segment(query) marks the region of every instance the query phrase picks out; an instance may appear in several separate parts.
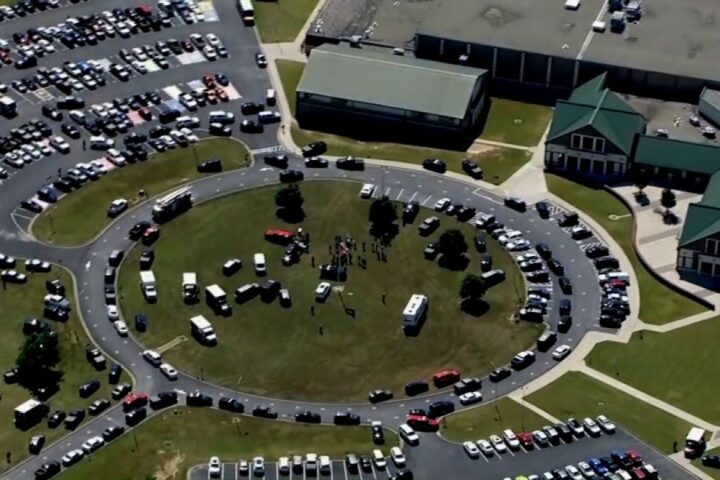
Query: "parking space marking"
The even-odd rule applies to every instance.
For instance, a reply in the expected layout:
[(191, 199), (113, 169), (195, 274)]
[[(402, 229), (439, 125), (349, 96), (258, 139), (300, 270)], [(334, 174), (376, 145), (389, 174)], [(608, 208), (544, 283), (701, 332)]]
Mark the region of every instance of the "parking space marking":
[(433, 195), (428, 195), (423, 202), (421, 202), (422, 205), (426, 205), (430, 200), (431, 198), (432, 200)]

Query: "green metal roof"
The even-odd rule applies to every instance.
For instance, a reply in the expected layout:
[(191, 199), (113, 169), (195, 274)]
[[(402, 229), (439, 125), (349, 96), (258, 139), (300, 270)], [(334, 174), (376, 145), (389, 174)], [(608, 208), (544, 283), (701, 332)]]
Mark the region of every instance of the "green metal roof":
[(702, 144), (647, 135), (640, 135), (638, 142), (634, 161), (638, 164), (673, 169), (695, 173), (711, 175), (720, 170), (720, 148), (709, 144)]
[(682, 247), (715, 234), (720, 233), (720, 172), (716, 172), (711, 177), (701, 201), (689, 205), (679, 242), (679, 247)]
[(390, 55), (380, 52), (327, 44), (312, 50), (297, 90), (308, 93), (454, 118), (464, 118), (478, 78), (486, 74), (485, 70), (465, 66), (429, 61), (407, 56)]
[(567, 101), (559, 100), (556, 105), (551, 126), (548, 137), (548, 141), (567, 135), (589, 125), (627, 155), (631, 154), (636, 134), (644, 131), (646, 123), (644, 117), (613, 92), (604, 87), (605, 79), (605, 73), (575, 89)]

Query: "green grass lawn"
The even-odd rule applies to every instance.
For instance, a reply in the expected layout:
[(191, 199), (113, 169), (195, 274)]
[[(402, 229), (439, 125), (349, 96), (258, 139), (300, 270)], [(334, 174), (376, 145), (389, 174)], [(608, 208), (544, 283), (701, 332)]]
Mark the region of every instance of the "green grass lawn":
[(579, 372), (570, 372), (546, 387), (526, 397), (527, 401), (536, 405), (562, 421), (572, 416), (581, 421), (584, 417), (595, 417), (602, 414), (606, 415), (609, 419), (664, 453), (672, 453), (673, 442), (677, 441), (679, 445), (683, 445), (685, 436), (692, 425), (676, 417)]
[(533, 104), (498, 98), (490, 98), (491, 102), (487, 120), (481, 136), (484, 139), (520, 145), (531, 146), (537, 145), (549, 122), (552, 115), (552, 108), (543, 105)]
[[(194, 465), (207, 463), (210, 456), (218, 455), (223, 461), (236, 462), (240, 459), (250, 460), (255, 456), (262, 456), (268, 461), (276, 461), (278, 457), (311, 452), (340, 459), (347, 453), (370, 453), (373, 448), (369, 427), (337, 427), (296, 424), (232, 415), (214, 410), (178, 408), (169, 410), (139, 426), (132, 434), (125, 435), (58, 477), (76, 480), (93, 480), (107, 477), (107, 472), (113, 472), (112, 480), (171, 479), (184, 479), (188, 469)], [(387, 431), (385, 451), (394, 444), (392, 434)]]
[[(631, 263), (638, 280), (641, 305), (639, 315), (644, 322), (654, 324), (663, 324), (693, 315), (705, 311), (703, 306), (675, 292), (654, 278), (640, 261), (633, 246), (632, 231), (632, 218), (629, 211), (623, 203), (603, 189), (595, 189), (552, 174), (546, 174), (547, 189), (592, 217), (612, 236), (625, 252)], [(617, 215), (623, 218), (611, 220), (608, 215)]]
[[(531, 154), (524, 150), (497, 148), (482, 153), (472, 154), (464, 152), (394, 143), (365, 141), (323, 132), (304, 130), (293, 124), (291, 130), (293, 140), (299, 147), (314, 141), (323, 140), (328, 144), (328, 155), (339, 156), (356, 156), (419, 164), (426, 158), (440, 158), (446, 162), (449, 170), (462, 173), (461, 162), (464, 158), (471, 158), (479, 163), (485, 173), (485, 180), (496, 185), (502, 183), (529, 160)], [(296, 99), (295, 94), (305, 63), (286, 60), (277, 60), (276, 64), (292, 114), (295, 115)], [(500, 113), (492, 123), (492, 135), (500, 135), (502, 120)], [(507, 101), (499, 101), (503, 108), (503, 114), (507, 114)]]
[[(720, 469), (703, 466), (700, 459), (696, 459), (692, 461), (693, 465), (701, 470), (707, 474), (714, 479), (720, 480)], [(705, 455), (720, 455), (720, 448), (714, 448), (716, 449), (709, 450), (705, 452)]]
[(295, 0), (291, 2), (277, 1), (262, 1), (253, 1), (256, 24), (262, 43), (293, 42), (300, 32), (319, 0)]
[[(101, 232), (112, 221), (106, 216), (107, 207), (116, 198), (126, 198), (131, 204), (131, 209), (139, 200), (137, 194), (140, 189), (144, 189), (149, 197), (153, 197), (174, 187), (206, 175), (197, 172), (195, 155), (192, 148), (172, 150), (152, 156), (146, 161), (115, 169), (97, 181), (86, 185), (80, 189), (64, 197), (56, 204), (42, 213), (32, 224), (32, 232), (38, 239), (56, 244), (75, 245), (85, 243)], [(234, 140), (222, 138), (216, 138), (199, 141), (196, 148), (199, 162), (215, 156), (222, 160), (225, 171), (248, 166), (248, 151), (245, 145)]]
[[(387, 250), (388, 263), (381, 262), (371, 251), (371, 239), (367, 231), (369, 201), (361, 199), (357, 182), (302, 182), (306, 216), (302, 224), (290, 225), (274, 217), (274, 186), (234, 194), (196, 207), (163, 228), (161, 239), (155, 244), (156, 258), (153, 268), (158, 282), (159, 300), (156, 305), (145, 304), (138, 286), (138, 247), (129, 253), (119, 275), (122, 309), (126, 319), (141, 311), (149, 316), (148, 332), (138, 335), (140, 342), (155, 348), (179, 336), (189, 336), (189, 317), (204, 313), (218, 332), (219, 345), (213, 348), (202, 347), (191, 338), (163, 355), (176, 366), (214, 382), (256, 393), (311, 400), (362, 400), (372, 388), (393, 388), (398, 395), (408, 380), (428, 377), (438, 368), (451, 366), (476, 375), (488, 370), (490, 362), (501, 363), (533, 342), (539, 334), (538, 326), (510, 320), (523, 296), (522, 281), (509, 256), (493, 241), (489, 246), (497, 268), (504, 268), (509, 278), (501, 286), (491, 289), (486, 298), (491, 310), (480, 318), (461, 313), (458, 307), (460, 283), (465, 274), (444, 269), (422, 258), (425, 244), (448, 228), (460, 228), (471, 243), (474, 228), (444, 215), (440, 229), (427, 240), (417, 234), (416, 226), (429, 212), (424, 210), (414, 224), (403, 228)], [(225, 289), (231, 302), (235, 289), (247, 283), (263, 281), (253, 273), (252, 260), (254, 252), (264, 252), (269, 266), (268, 278), (279, 280), (292, 293), (292, 309), (282, 309), (277, 301), (269, 306), (256, 299), (235, 308), (232, 318), (215, 317), (203, 303), (191, 307), (183, 305), (179, 289), (182, 272), (196, 272), (201, 286), (217, 283)], [(336, 235), (350, 235), (358, 242), (354, 256), (362, 254), (367, 260), (367, 270), (352, 265), (341, 293), (333, 293), (325, 304), (315, 304), (313, 292), (319, 281), (317, 268), (311, 266), (313, 256), (316, 266), (330, 262), (328, 248)], [(311, 234), (311, 252), (293, 267), (281, 266), (282, 247), (265, 242), (262, 234), (267, 227), (296, 229), (300, 225)], [(402, 331), (402, 311), (412, 293), (427, 293), (431, 302), (430, 315), (418, 338), (406, 338)], [(232, 257), (242, 257), (244, 268), (231, 278), (221, 276), (221, 265)], [(479, 271), (480, 254), (471, 250), (469, 271)], [(355, 319), (344, 312), (344, 307), (356, 309)], [(324, 335), (319, 334), (319, 324), (323, 325)]]
[(486, 439), (492, 434), (502, 435), (502, 431), (509, 428), (516, 432), (532, 431), (550, 423), (543, 418), (514, 400), (504, 397), (499, 400), (468, 410), (445, 417), (441, 434), (449, 440), (460, 442), (468, 440), (476, 441), (480, 439)]
[[(88, 342), (85, 332), (76, 314), (72, 311), (68, 323), (50, 322), (52, 328), (58, 333), (61, 359), (58, 368), (64, 372), (59, 391), (49, 401), (51, 412), (57, 409), (66, 410), (88, 406), (94, 400), (100, 398), (110, 398), (107, 382), (107, 372), (96, 372), (85, 359), (85, 348)], [(59, 278), (66, 287), (68, 298), (74, 298), (73, 286), (70, 275), (63, 269), (53, 265), (53, 271), (48, 274), (28, 274), (28, 283), (24, 285), (7, 284), (6, 289), (0, 288), (0, 324), (3, 334), (0, 344), (0, 370), (5, 371), (13, 367), (24, 340), (22, 326), (25, 319), (34, 317), (41, 318), (43, 298), (46, 294), (45, 280)], [(0, 444), (3, 454), (7, 451), (12, 452), (12, 461), (16, 463), (27, 455), (27, 443), (32, 435), (44, 434), (49, 442), (67, 433), (63, 427), (54, 430), (47, 428), (45, 421), (25, 432), (17, 429), (12, 424), (14, 408), (31, 397), (29, 391), (16, 384), (10, 385), (2, 383), (0, 406)], [(94, 377), (103, 383), (101, 390), (89, 399), (80, 399), (77, 392), (79, 386)], [(0, 473), (6, 470), (8, 466), (4, 461), (0, 465)], [(126, 376), (123, 381), (129, 381)]]
[(648, 332), (635, 333), (628, 344), (620, 344), (612, 342), (604, 342), (596, 346), (591, 353), (589, 359), (593, 367), (664, 401), (715, 424), (720, 423), (720, 405), (715, 401), (720, 391), (713, 381), (707, 381), (720, 375), (720, 365), (717, 361), (716, 349), (720, 338), (720, 318), (715, 318), (665, 333)]

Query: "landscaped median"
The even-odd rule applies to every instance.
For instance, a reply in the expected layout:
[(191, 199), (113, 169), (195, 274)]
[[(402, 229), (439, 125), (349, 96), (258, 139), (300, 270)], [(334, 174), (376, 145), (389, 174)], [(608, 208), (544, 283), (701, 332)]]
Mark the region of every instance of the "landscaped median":
[(587, 186), (553, 174), (545, 174), (549, 191), (589, 215), (605, 229), (621, 247), (630, 261), (637, 278), (640, 295), (640, 319), (646, 323), (663, 324), (700, 313), (706, 310), (703, 306), (676, 292), (654, 277), (645, 267), (636, 254), (633, 243), (633, 220), (631, 213), (623, 203), (604, 189)]
[(628, 344), (605, 342), (598, 344), (590, 354), (589, 360), (594, 368), (604, 373), (713, 424), (720, 424), (720, 404), (717, 400), (718, 396), (718, 387), (714, 380), (720, 377), (720, 363), (717, 359), (717, 347), (720, 343), (720, 318), (713, 318), (689, 326), (663, 333), (644, 331), (635, 333)]
[[(439, 158), (445, 161), (449, 170), (462, 173), (461, 162), (465, 157), (475, 160), (484, 171), (484, 179), (496, 185), (505, 181), (530, 159), (531, 154), (528, 150), (489, 146), (482, 144), (476, 145), (477, 153), (473, 153), (385, 142), (365, 141), (332, 134), (301, 129), (293, 122), (291, 133), (295, 144), (301, 146), (314, 141), (324, 140), (328, 146), (327, 154), (335, 156), (353, 156), (419, 164), (426, 158)], [(494, 98), (493, 103), (497, 115), (488, 119), (487, 138), (500, 141), (517, 141), (523, 145), (534, 145), (542, 133), (547, 122), (545, 107), (528, 106), (512, 108), (515, 103)], [(295, 116), (296, 90), (304, 68), (304, 63), (286, 60), (277, 60), (276, 65), (291, 112)], [(511, 120), (513, 109), (517, 118), (524, 118), (522, 122), (516, 124)]]
[[(292, 423), (259, 419), (245, 416), (237, 416), (215, 410), (182, 408), (169, 409), (158, 416), (148, 420), (136, 429), (120, 438), (62, 474), (59, 478), (77, 480), (95, 480), (101, 478), (111, 478), (119, 480), (142, 479), (185, 479), (189, 468), (198, 464), (206, 464), (211, 456), (219, 456), (221, 460), (236, 463), (241, 459), (251, 461), (254, 456), (263, 456), (266, 461), (277, 461), (278, 457), (294, 454), (303, 455), (310, 452), (336, 459), (343, 458), (346, 453), (369, 454), (374, 447), (369, 427), (335, 427)], [(386, 451), (397, 442), (391, 432), (386, 432)]]
[[(526, 397), (525, 400), (537, 406), (560, 420), (565, 421), (572, 416), (580, 421), (584, 418), (605, 415), (611, 420), (643, 441), (668, 454), (673, 452), (673, 444), (683, 445), (685, 436), (692, 425), (679, 418), (581, 373), (570, 371), (549, 385)], [(657, 374), (652, 377), (658, 379)], [(629, 364), (627, 368), (633, 368)]]
[(487, 439), (491, 435), (502, 435), (503, 430), (510, 428), (516, 432), (530, 432), (552, 423), (517, 402), (507, 397), (503, 397), (499, 400), (474, 408), (450, 415), (445, 418), (440, 432), (442, 436), (452, 441), (461, 442), (469, 440), (476, 441), (480, 439)]
[(66, 245), (77, 245), (89, 241), (103, 230), (111, 221), (107, 214), (107, 208), (112, 201), (119, 198), (127, 199), (132, 206), (142, 200), (138, 196), (139, 190), (143, 189), (150, 198), (180, 185), (207, 175), (197, 171), (197, 163), (215, 157), (221, 159), (224, 171), (232, 170), (249, 166), (250, 152), (244, 144), (233, 139), (219, 138), (211, 138), (198, 142), (194, 148), (177, 149), (150, 156), (148, 160), (113, 170), (98, 180), (88, 184), (64, 197), (37, 217), (31, 227), (33, 235), (40, 240), (51, 243)]

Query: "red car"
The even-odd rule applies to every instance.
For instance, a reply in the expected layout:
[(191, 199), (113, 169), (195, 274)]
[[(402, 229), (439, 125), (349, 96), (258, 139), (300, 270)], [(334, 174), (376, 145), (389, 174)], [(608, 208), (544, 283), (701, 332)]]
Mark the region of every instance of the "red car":
[(643, 463), (643, 459), (641, 455), (638, 451), (632, 449), (628, 449), (626, 453), (635, 466), (641, 466)]
[(264, 235), (266, 240), (273, 243), (277, 243), (282, 245), (286, 245), (292, 242), (294, 235), (292, 232), (286, 230), (278, 229), (267, 229)]
[(436, 387), (440, 388), (451, 385), (459, 381), (461, 377), (461, 373), (456, 369), (446, 369), (436, 372), (433, 376), (433, 382)]
[(418, 431), (433, 432), (438, 431), (440, 424), (439, 420), (430, 418), (426, 416), (420, 415), (407, 415), (406, 420), (407, 425)]
[(532, 434), (525, 432), (521, 432), (516, 434), (517, 437), (520, 443), (525, 450), (534, 450), (534, 443)]
[(220, 88), (216, 88), (215, 90), (215, 94), (218, 99), (220, 99), (220, 101), (225, 102), (229, 101), (229, 98), (226, 92)]
[(153, 116), (152, 112), (149, 108), (145, 107), (141, 107), (138, 111), (138, 113), (140, 117), (147, 121), (151, 120)]
[(213, 76), (211, 75), (204, 75), (202, 80), (206, 87), (210, 89), (211, 88), (215, 88), (216, 86), (215, 80)]
[(182, 47), (185, 52), (192, 52), (196, 49), (195, 48), (191, 42), (187, 40), (183, 40), (185, 41), (182, 41)]
[(128, 412), (138, 407), (147, 405), (148, 401), (148, 397), (146, 393), (142, 392), (134, 392), (129, 395), (123, 400), (123, 411)]
[(158, 226), (152, 226), (147, 229), (144, 232), (141, 240), (143, 244), (147, 245), (151, 244), (159, 238), (160, 232)]
[(218, 99), (214, 92), (214, 90), (206, 90), (205, 92), (205, 96), (208, 102), (208, 103), (213, 104), (213, 105), (218, 103)]

